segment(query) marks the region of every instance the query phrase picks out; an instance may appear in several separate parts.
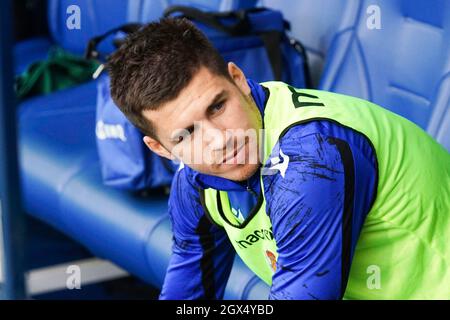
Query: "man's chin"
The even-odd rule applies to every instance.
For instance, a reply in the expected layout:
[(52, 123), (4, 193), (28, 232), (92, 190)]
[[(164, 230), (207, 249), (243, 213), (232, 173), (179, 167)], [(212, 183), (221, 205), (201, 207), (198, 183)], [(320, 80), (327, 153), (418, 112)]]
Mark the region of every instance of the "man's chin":
[(248, 179), (253, 176), (260, 166), (259, 164), (239, 164), (235, 165), (230, 165), (230, 167), (227, 171), (226, 165), (223, 165), (225, 169), (225, 171), (215, 174), (220, 177), (235, 181), (243, 181)]
[(197, 166), (193, 166), (187, 165), (192, 169), (203, 174), (224, 178), (229, 180), (238, 181), (244, 181), (248, 179), (253, 176), (260, 166), (260, 164), (220, 164), (222, 165), (204, 166), (199, 167)]

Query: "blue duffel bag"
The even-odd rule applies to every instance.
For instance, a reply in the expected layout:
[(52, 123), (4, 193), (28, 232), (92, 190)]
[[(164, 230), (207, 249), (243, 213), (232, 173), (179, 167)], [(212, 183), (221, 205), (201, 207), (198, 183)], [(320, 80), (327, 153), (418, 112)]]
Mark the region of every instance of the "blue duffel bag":
[(286, 31), (290, 30), (290, 24), (285, 21), (281, 12), (273, 9), (263, 8), (244, 9), (227, 12), (205, 12), (192, 7), (180, 6), (173, 6), (166, 9), (164, 13), (164, 17), (183, 17), (193, 21), (198, 28), (204, 33), (221, 54), (226, 62), (233, 61), (243, 70), (247, 77), (258, 82), (277, 80), (283, 81), (295, 87), (301, 88), (310, 87), (309, 72), (305, 50), (299, 41), (287, 35)]
[[(105, 185), (129, 191), (141, 191), (154, 188), (169, 186), (179, 163), (161, 157), (149, 150), (143, 142), (143, 135), (125, 116), (115, 104), (110, 93), (110, 77), (106, 74), (101, 74), (105, 64), (102, 64), (93, 77), (98, 78), (97, 85), (96, 118), (96, 125), (95, 129), (97, 149), (101, 170), (102, 180)], [(85, 54), (85, 58), (102, 60), (104, 53), (101, 54), (98, 50), (99, 45), (106, 40), (110, 40), (117, 47), (121, 44), (125, 36), (139, 29), (141, 24), (131, 23), (110, 30), (102, 35), (92, 38), (88, 43)]]
[(178, 165), (177, 163), (161, 157), (149, 150), (143, 142), (143, 137), (140, 131), (133, 125), (128, 120), (115, 104), (111, 97), (109, 85), (111, 80), (107, 75), (103, 75), (98, 82), (96, 120), (96, 134), (97, 148), (101, 166), (101, 171), (104, 184), (121, 189), (132, 190), (140, 190), (170, 185), (174, 173)]
[[(206, 35), (222, 55), (226, 61), (232, 61), (242, 68), (247, 77), (258, 82), (273, 80), (280, 80), (300, 88), (309, 87), (309, 75), (305, 53), (300, 42), (288, 37), (286, 31), (290, 27), (279, 11), (263, 8), (244, 9), (230, 12), (205, 12), (190, 7), (174, 6), (165, 10), (165, 16), (184, 17), (193, 21)], [(142, 141), (143, 134), (129, 122), (114, 103), (110, 95), (108, 75), (103, 75), (98, 81), (97, 115), (96, 133), (98, 150), (102, 171), (103, 182), (107, 185), (128, 190), (141, 190), (170, 184), (178, 163), (160, 157), (148, 149)], [(124, 33), (130, 33), (141, 25), (131, 24), (114, 29), (89, 41), (86, 57), (99, 58), (95, 48), (101, 41), (114, 33), (122, 31), (122, 36), (116, 37), (116, 42), (119, 46)]]

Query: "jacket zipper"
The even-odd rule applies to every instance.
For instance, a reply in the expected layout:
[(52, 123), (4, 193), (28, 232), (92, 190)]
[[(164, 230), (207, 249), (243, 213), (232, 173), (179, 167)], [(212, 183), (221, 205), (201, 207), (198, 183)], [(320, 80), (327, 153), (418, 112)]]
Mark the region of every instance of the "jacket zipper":
[(247, 181), (246, 190), (252, 194), (255, 198), (259, 198), (258, 197), (255, 191), (252, 189), (251, 188), (249, 184), (249, 178)]

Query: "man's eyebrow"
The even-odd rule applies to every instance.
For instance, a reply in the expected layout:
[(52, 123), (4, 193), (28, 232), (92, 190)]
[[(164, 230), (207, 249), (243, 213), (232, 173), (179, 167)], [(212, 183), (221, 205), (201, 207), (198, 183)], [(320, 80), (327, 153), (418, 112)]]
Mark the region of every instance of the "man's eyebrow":
[(217, 94), (216, 95), (212, 101), (213, 102), (210, 102), (207, 108), (207, 112), (209, 110), (223, 99), (226, 95), (226, 92), (223, 88), (223, 90)]
[[(215, 96), (212, 100), (208, 105), (207, 109), (207, 112), (218, 103), (220, 102), (226, 97), (227, 93), (223, 88), (222, 91), (221, 91), (217, 94)], [(183, 133), (186, 131), (190, 132), (195, 129), (193, 124), (188, 126), (183, 129), (178, 130), (171, 136), (170, 140), (173, 141)]]

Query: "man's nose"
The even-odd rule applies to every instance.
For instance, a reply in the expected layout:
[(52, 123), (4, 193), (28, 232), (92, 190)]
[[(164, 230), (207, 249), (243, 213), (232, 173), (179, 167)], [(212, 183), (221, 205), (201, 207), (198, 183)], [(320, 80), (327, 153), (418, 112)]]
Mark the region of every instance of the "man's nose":
[(209, 146), (210, 150), (215, 151), (223, 150), (225, 146), (226, 141), (225, 138), (225, 133), (221, 130), (208, 121), (204, 121), (202, 124), (204, 143)]

